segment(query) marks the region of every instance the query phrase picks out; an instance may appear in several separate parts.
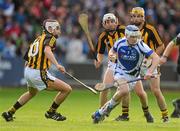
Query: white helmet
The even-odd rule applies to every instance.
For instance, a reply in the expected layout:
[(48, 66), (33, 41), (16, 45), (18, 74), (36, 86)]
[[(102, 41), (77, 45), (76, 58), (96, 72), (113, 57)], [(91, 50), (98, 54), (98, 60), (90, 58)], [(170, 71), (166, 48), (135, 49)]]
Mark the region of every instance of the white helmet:
[(141, 33), (138, 27), (134, 25), (128, 25), (127, 27), (126, 25), (125, 31), (125, 35), (128, 37), (133, 36), (137, 36), (139, 39), (141, 35)]
[(53, 31), (55, 29), (59, 29), (60, 31), (60, 25), (58, 21), (53, 19), (47, 19), (43, 21), (43, 27), (45, 30), (46, 31), (50, 33), (53, 33), (49, 31), (50, 27)]
[(102, 22), (105, 23), (105, 21), (110, 20), (115, 20), (116, 23), (117, 21), (117, 20), (116, 16), (112, 13), (108, 13), (104, 15), (103, 18)]

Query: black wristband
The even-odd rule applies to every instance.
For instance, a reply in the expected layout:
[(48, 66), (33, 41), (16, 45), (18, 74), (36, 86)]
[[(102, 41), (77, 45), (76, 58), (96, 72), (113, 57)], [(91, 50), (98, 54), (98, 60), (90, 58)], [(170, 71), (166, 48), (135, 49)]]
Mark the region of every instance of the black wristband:
[(166, 58), (167, 59), (169, 57), (164, 55), (162, 57)]

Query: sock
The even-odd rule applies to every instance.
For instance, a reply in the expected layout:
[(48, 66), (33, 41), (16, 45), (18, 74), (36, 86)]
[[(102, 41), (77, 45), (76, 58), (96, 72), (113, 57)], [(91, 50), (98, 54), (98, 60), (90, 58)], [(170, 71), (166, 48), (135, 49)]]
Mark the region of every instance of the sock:
[(166, 109), (162, 110), (161, 109), (162, 118), (168, 117), (168, 110)]
[(59, 105), (54, 102), (53, 103), (48, 111), (49, 112), (56, 112), (56, 111), (59, 106)]
[(102, 115), (106, 112), (108, 107), (112, 109), (119, 103), (117, 102), (112, 99), (106, 103), (100, 110), (99, 108), (99, 113)]
[(122, 107), (122, 115), (128, 116), (129, 114), (129, 107), (123, 106)]
[(14, 114), (21, 106), (22, 108), (22, 106), (18, 101), (7, 111), (11, 114)]
[(145, 114), (149, 113), (148, 106), (146, 107), (142, 107), (144, 114)]

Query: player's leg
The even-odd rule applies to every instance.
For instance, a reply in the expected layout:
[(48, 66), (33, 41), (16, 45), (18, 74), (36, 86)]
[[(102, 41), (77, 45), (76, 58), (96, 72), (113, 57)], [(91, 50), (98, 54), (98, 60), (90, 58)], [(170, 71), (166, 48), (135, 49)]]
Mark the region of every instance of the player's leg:
[(26, 67), (24, 71), (24, 76), (27, 82), (27, 86), (29, 90), (25, 93), (22, 95), (21, 96), (17, 101), (7, 112), (3, 112), (2, 115), (3, 118), (7, 121), (12, 121), (13, 119), (13, 114), (20, 108), (25, 104), (33, 97), (37, 94), (38, 90), (37, 85), (39, 85), (39, 81), (38, 81), (40, 77), (40, 74), (38, 70), (33, 69)]
[[(108, 67), (104, 75), (103, 83), (108, 84), (114, 83), (112, 82), (114, 81), (113, 74), (113, 70)], [(102, 107), (108, 100), (108, 94), (109, 90), (104, 90), (106, 91), (102, 91), (100, 94), (100, 107)]]
[(154, 120), (149, 110), (148, 104), (148, 100), (147, 95), (143, 88), (142, 82), (140, 81), (139, 80), (136, 84), (135, 88), (134, 89), (135, 92), (140, 99), (141, 105), (142, 105), (142, 109), (144, 113), (144, 115), (146, 119), (146, 121), (150, 123), (154, 122)]
[(25, 104), (32, 98), (37, 94), (38, 90), (34, 88), (30, 87), (29, 86), (29, 91), (26, 92), (22, 95), (20, 97), (15, 103), (7, 112), (3, 112), (2, 115), (3, 118), (7, 121), (12, 121), (14, 117), (13, 116), (17, 110), (23, 106)]
[[(116, 92), (111, 99), (111, 100), (108, 101), (105, 105), (95, 112), (95, 117), (94, 115), (93, 121), (94, 123), (98, 123), (102, 120), (103, 120), (105, 116), (109, 116), (110, 113), (116, 106), (117, 105), (119, 104), (123, 96), (127, 95), (129, 91), (128, 89), (128, 87), (129, 89), (128, 84), (125, 84), (119, 87), (118, 88)], [(126, 80), (121, 79), (123, 80), (119, 80), (119, 82), (123, 82)]]
[(123, 97), (122, 100), (122, 115), (120, 115), (114, 120), (119, 121), (128, 121), (129, 119), (129, 106), (130, 96), (130, 92), (129, 94)]
[(154, 78), (153, 77), (150, 81), (150, 86), (151, 90), (155, 96), (159, 107), (161, 111), (162, 115), (163, 122), (167, 122), (169, 121), (168, 116), (168, 112), (166, 102), (164, 97), (161, 91), (160, 86), (160, 77), (159, 75), (156, 79)]
[(50, 81), (48, 82), (48, 86), (47, 90), (54, 90), (58, 91), (58, 94), (56, 95), (52, 104), (48, 111), (45, 114), (46, 118), (50, 118), (55, 120), (60, 121), (66, 120), (66, 117), (61, 115), (61, 114), (56, 112), (57, 109), (60, 105), (66, 98), (68, 96), (72, 89), (71, 86), (61, 80), (56, 78), (54, 81)]

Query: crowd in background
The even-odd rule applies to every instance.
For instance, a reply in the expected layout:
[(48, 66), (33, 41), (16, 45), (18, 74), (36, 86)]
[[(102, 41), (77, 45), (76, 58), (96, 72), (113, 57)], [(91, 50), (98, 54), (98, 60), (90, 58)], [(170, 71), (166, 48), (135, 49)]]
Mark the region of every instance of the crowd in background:
[[(102, 18), (105, 13), (112, 12), (118, 16), (120, 24), (128, 25), (129, 21), (129, 13), (132, 8), (136, 6), (140, 6), (144, 8), (147, 22), (152, 23), (156, 27), (159, 32), (163, 42), (167, 45), (170, 40), (175, 37), (180, 30), (180, 0), (138, 0), (137, 2), (134, 0), (0, 0), (0, 58), (5, 58), (22, 57), (24, 53), (27, 49), (29, 45), (34, 39), (37, 35), (41, 34), (42, 30), (41, 24), (44, 19), (49, 18), (53, 18), (58, 20), (61, 24), (61, 28), (62, 32), (61, 37), (57, 39), (57, 48), (55, 53), (58, 58), (67, 62), (84, 62), (91, 58), (91, 54), (89, 50), (86, 38), (78, 22), (78, 17), (80, 13), (84, 12), (88, 14), (89, 18), (89, 27), (94, 43), (96, 43), (100, 32), (103, 30), (102, 25)], [(173, 50), (169, 60), (175, 61), (178, 53), (177, 49)]]

